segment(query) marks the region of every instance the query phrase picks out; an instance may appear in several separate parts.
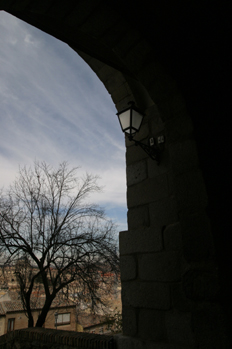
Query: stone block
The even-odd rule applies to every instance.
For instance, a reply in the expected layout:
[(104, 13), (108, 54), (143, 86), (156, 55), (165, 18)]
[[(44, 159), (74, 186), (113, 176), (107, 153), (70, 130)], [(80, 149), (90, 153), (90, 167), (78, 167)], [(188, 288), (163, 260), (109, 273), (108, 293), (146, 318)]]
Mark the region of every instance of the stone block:
[(189, 348), (196, 348), (196, 346), (193, 329), (192, 328), (191, 319), (192, 321), (192, 316), (190, 312), (182, 312), (175, 310), (171, 310), (166, 312), (165, 317), (165, 321), (167, 332), (168, 341), (171, 343), (175, 344), (184, 345), (188, 347)]
[(169, 149), (171, 165), (174, 174), (179, 174), (190, 170), (198, 167), (199, 164), (198, 159), (197, 151), (195, 141), (189, 139), (187, 140), (183, 140), (179, 142), (172, 143), (169, 145)]
[(204, 211), (200, 211), (195, 213), (183, 215), (181, 219), (182, 240), (183, 244), (183, 254), (187, 262), (197, 262), (205, 260), (209, 260), (212, 256), (214, 252), (213, 242), (211, 232), (209, 219)]
[(164, 251), (151, 254), (146, 254), (139, 256), (138, 263), (139, 278), (142, 280), (151, 280), (159, 282), (171, 282), (175, 281), (180, 280), (181, 276), (181, 269), (180, 254), (177, 252), (169, 252)]
[(173, 197), (169, 197), (149, 204), (149, 208), (150, 224), (158, 229), (162, 229), (168, 225), (177, 221), (178, 219), (178, 213), (177, 211), (175, 199)]
[(136, 162), (147, 159), (148, 156), (147, 155), (140, 147), (134, 145), (133, 142), (130, 142), (130, 145), (128, 140), (126, 140), (127, 147), (126, 152), (126, 160), (127, 166)]
[(158, 176), (153, 179), (147, 179), (142, 182), (137, 184), (132, 187), (129, 187), (127, 191), (127, 200), (128, 208), (129, 208), (146, 204), (157, 201), (161, 199), (169, 197), (168, 192), (168, 183), (167, 176), (165, 175), (161, 175), (159, 176)]
[(131, 308), (123, 307), (122, 316), (123, 327), (123, 331), (124, 335), (133, 336), (135, 336), (137, 333), (137, 323), (136, 310), (135, 308)]
[(131, 186), (132, 185), (140, 182), (146, 179), (147, 178), (147, 174), (146, 161), (141, 161), (127, 166), (127, 186)]
[(202, 174), (200, 170), (190, 171), (173, 177), (173, 183), (176, 195), (177, 203), (180, 210), (200, 208), (204, 208), (207, 206), (208, 200)]
[(179, 223), (174, 223), (167, 226), (163, 232), (163, 236), (164, 248), (166, 251), (176, 251), (181, 249), (182, 247), (182, 237), (180, 223), (178, 222)]
[(149, 207), (146, 205), (142, 205), (144, 206), (137, 207), (132, 209), (132, 207), (128, 212), (128, 226), (129, 230), (134, 229), (136, 229), (140, 227), (148, 227), (150, 226), (149, 213)]
[(148, 340), (161, 341), (165, 340), (166, 338), (166, 333), (164, 316), (164, 312), (159, 310), (144, 309), (140, 309), (139, 313), (138, 326), (138, 334), (140, 338)]
[(164, 149), (161, 153), (160, 158), (160, 162), (158, 165), (156, 161), (150, 158), (147, 159), (148, 177), (149, 178), (153, 178), (157, 176), (165, 174), (170, 171), (170, 159), (168, 149), (167, 150), (165, 143), (164, 145)]
[[(119, 101), (123, 101), (130, 93), (130, 90), (127, 83), (122, 84), (122, 85), (112, 92), (111, 97), (113, 101), (115, 104), (119, 102)], [(105, 75), (102, 76), (103, 82), (105, 77), (103, 76)]]
[(149, 282), (133, 281), (128, 281), (122, 283), (122, 302), (124, 306), (129, 307), (133, 307), (153, 309), (170, 309), (170, 286), (166, 283)]
[(120, 252), (121, 256), (134, 253), (152, 252), (161, 251), (163, 247), (162, 240), (162, 235), (161, 231), (157, 231), (151, 228), (143, 228), (139, 229), (120, 232), (119, 237)]
[(121, 280), (124, 281), (131, 280), (136, 278), (137, 272), (136, 260), (134, 256), (121, 256), (120, 259), (120, 264)]
[[(112, 68), (112, 70), (111, 74), (109, 73), (108, 79), (104, 80), (104, 84), (108, 92), (111, 94), (118, 88), (120, 88), (121, 85), (125, 84), (125, 79), (123, 75), (123, 74), (118, 71), (117, 71)], [(98, 76), (98, 71), (97, 74)]]

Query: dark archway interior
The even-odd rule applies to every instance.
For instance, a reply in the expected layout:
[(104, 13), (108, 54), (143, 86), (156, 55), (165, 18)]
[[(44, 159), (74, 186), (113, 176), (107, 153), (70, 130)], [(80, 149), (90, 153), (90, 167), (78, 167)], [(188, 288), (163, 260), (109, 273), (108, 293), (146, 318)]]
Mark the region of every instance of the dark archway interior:
[[(228, 315), (228, 320), (232, 326), (231, 312), (232, 314), (231, 294), (232, 276), (231, 272), (232, 260), (232, 241), (230, 236), (231, 184), (231, 172), (232, 166), (230, 154), (231, 150), (230, 139), (230, 99), (229, 76), (231, 57), (230, 43), (231, 31), (231, 25), (228, 2), (210, 1), (197, 2), (193, 0), (173, 2), (168, 0), (153, 3), (148, 0), (144, 0), (135, 5), (133, 1), (127, 1), (130, 6), (123, 10), (122, 14), (126, 20), (130, 22), (132, 26), (135, 24), (143, 34), (153, 45), (158, 60), (164, 65), (168, 72), (176, 81), (186, 101), (188, 111), (193, 121), (194, 127), (194, 137), (197, 142), (200, 165), (202, 170), (209, 199), (208, 213), (211, 220), (212, 230), (214, 236), (217, 261), (219, 265), (222, 288), (221, 300)], [(116, 7), (124, 8), (123, 1), (114, 1)]]
[[(230, 101), (229, 76), (231, 56), (230, 47), (231, 21), (229, 17), (229, 2), (204, 0), (199, 2), (193, 0), (173, 2), (168, 0), (158, 1), (145, 0), (136, 2), (132, 1), (112, 0), (109, 5), (108, 1), (104, 0), (95, 2), (97, 11), (97, 6), (109, 6), (131, 26), (135, 26), (152, 45), (158, 61), (164, 66), (166, 70), (176, 81), (186, 101), (188, 111), (193, 121), (195, 130), (193, 137), (197, 140), (198, 152), (209, 199), (208, 212), (211, 222), (215, 243), (216, 256), (219, 267), (222, 286), (221, 301), (226, 311), (229, 323), (232, 324), (231, 287), (232, 283), (231, 270), (232, 262), (230, 230), (231, 223), (230, 212), (231, 163), (230, 152), (230, 136), (229, 107)], [(80, 49), (98, 59), (104, 58), (105, 62), (123, 71), (124, 67), (107, 48), (93, 45), (91, 53), (86, 47), (92, 45), (84, 42), (95, 38), (87, 36), (80, 38)], [(41, 17), (41, 22), (36, 22), (38, 19), (37, 14), (20, 13), (20, 9), (16, 11), (8, 11), (20, 18), (49, 32), (48, 24), (50, 19)], [(50, 30), (51, 34), (65, 41), (60, 32)], [(76, 1), (69, 1), (68, 7), (76, 6)], [(78, 43), (70, 41), (70, 46), (74, 46)], [(61, 0), (55, 3), (63, 3)]]

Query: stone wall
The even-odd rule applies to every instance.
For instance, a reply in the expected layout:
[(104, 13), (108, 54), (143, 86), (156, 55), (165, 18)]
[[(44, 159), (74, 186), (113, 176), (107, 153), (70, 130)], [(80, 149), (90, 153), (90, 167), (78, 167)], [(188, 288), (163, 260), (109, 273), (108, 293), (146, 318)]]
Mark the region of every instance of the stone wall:
[[(218, 272), (215, 254), (215, 241), (220, 242), (220, 250), (217, 255), (218, 261), (222, 261), (221, 272), (226, 298), (224, 311), (231, 320), (231, 312), (226, 309), (231, 302), (227, 279), (231, 275), (227, 261), (230, 254), (228, 247), (227, 230), (221, 228), (220, 217), (216, 219), (217, 224), (214, 228), (214, 240), (211, 231), (212, 227), (207, 213), (209, 205), (205, 182), (212, 202), (210, 219), (214, 223), (223, 198), (219, 190), (221, 201), (214, 198), (215, 180), (210, 181), (215, 173), (214, 151), (209, 162), (208, 153), (216, 139), (218, 125), (223, 125), (223, 136), (226, 122), (220, 122), (222, 102), (213, 117), (214, 103), (211, 86), (219, 86), (221, 96), (222, 83), (215, 80), (216, 64), (204, 80), (205, 73), (214, 57), (215, 50), (207, 51), (212, 38), (210, 30), (216, 29), (209, 14), (209, 7), (203, 1), (200, 9), (195, 1), (184, 2), (189, 6), (180, 9), (173, 2), (141, 1), (139, 7), (134, 3), (128, 11), (121, 1), (86, 1), (68, 2), (47, 0), (39, 3), (30, 0), (21, 2), (0, 0), (2, 8), (66, 42), (81, 55), (105, 85), (119, 111), (126, 107), (131, 99), (146, 113), (146, 120), (137, 139), (147, 142), (149, 138), (163, 134), (165, 138), (164, 150), (159, 166), (140, 149), (127, 142), (126, 154), (127, 172), (128, 231), (120, 233), (123, 316), (124, 337), (119, 337), (118, 347), (191, 348), (228, 348), (225, 329), (224, 319), (218, 293)], [(205, 154), (207, 165), (199, 167), (196, 137), (200, 145), (200, 155)], [(221, 184), (227, 173), (220, 168)], [(139, 19), (135, 22), (130, 13), (137, 14)], [(202, 170), (203, 167), (208, 181), (204, 181)], [(225, 148), (222, 143), (219, 153), (223, 154)], [(186, 107), (183, 95), (187, 96), (188, 103)], [(207, 93), (208, 102), (202, 107)], [(224, 247), (228, 257), (223, 257)], [(194, 132), (193, 121), (198, 132)], [(211, 28), (207, 23), (211, 19)], [(212, 120), (216, 120), (213, 129)], [(202, 31), (206, 22), (206, 30)]]
[(32, 328), (28, 329), (22, 330), (17, 330), (0, 337), (0, 349), (37, 349), (41, 348), (46, 349), (72, 349), (76, 348), (83, 349), (114, 349), (114, 344), (115, 342), (111, 336), (97, 335), (90, 334), (84, 333), (79, 333), (72, 331), (67, 331), (57, 330), (38, 328)]

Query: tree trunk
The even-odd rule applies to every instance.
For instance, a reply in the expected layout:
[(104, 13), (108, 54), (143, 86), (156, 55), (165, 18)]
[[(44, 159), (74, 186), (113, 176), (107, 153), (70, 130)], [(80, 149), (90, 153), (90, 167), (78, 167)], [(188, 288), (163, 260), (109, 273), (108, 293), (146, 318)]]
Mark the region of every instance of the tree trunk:
[(34, 321), (33, 317), (30, 310), (30, 312), (29, 312), (28, 310), (27, 314), (28, 312), (28, 329), (30, 327), (34, 327)]
[[(53, 298), (51, 299), (48, 300), (50, 301), (45, 301), (45, 303), (41, 312), (39, 316), (38, 317), (35, 327), (42, 327), (46, 319), (47, 314), (50, 309), (51, 304), (53, 300)], [(55, 323), (55, 318), (54, 321)]]

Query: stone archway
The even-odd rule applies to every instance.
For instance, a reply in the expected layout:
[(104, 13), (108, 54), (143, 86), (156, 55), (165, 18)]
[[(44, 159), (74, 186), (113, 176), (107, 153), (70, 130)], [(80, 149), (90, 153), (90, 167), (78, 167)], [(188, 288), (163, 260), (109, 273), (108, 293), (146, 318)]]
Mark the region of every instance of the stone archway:
[[(164, 343), (168, 349), (174, 345), (187, 347), (226, 348), (226, 341), (224, 332), (223, 313), (218, 302), (218, 278), (213, 239), (209, 219), (206, 213), (208, 202), (203, 176), (199, 166), (196, 144), (194, 138), (193, 118), (189, 117), (189, 111), (172, 75), (173, 66), (163, 59), (166, 64), (161, 66), (159, 50), (150, 39), (150, 33), (144, 36), (144, 30), (131, 29), (124, 17), (128, 12), (117, 8), (119, 3), (113, 1), (110, 5), (104, 1), (46, 1), (38, 2), (29, 1), (0, 1), (1, 8), (58, 38), (68, 43), (92, 68), (107, 88), (118, 110), (126, 106), (129, 100), (133, 100), (146, 112), (146, 120), (138, 137), (144, 141), (150, 136), (157, 136), (161, 133), (165, 135), (166, 141), (162, 161), (159, 167), (140, 150), (127, 143), (127, 170), (128, 232), (122, 232), (120, 237), (123, 313), (124, 334), (129, 337), (119, 338), (119, 345), (135, 345), (139, 343)], [(147, 11), (151, 10), (149, 1), (145, 1)], [(170, 8), (166, 15), (170, 20)], [(195, 125), (200, 123), (197, 117)], [(210, 198), (213, 194), (208, 190)], [(204, 176), (208, 179), (206, 170)], [(164, 29), (160, 23), (160, 30)], [(214, 236), (216, 243), (218, 238)]]

